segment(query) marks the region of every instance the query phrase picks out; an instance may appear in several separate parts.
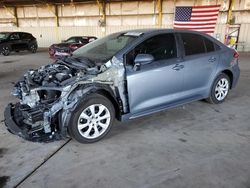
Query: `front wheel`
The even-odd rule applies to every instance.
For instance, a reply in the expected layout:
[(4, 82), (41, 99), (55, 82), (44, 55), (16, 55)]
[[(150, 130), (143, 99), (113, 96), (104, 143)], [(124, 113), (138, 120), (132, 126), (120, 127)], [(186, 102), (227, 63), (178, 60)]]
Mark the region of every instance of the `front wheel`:
[(5, 56), (8, 56), (9, 55), (11, 51), (9, 46), (3, 46), (2, 50), (2, 54)]
[(209, 102), (213, 104), (218, 104), (224, 102), (229, 92), (230, 86), (230, 80), (229, 78), (226, 74), (222, 73), (215, 79), (210, 93), (210, 97), (206, 100)]
[(68, 129), (69, 133), (73, 138), (81, 143), (90, 143), (98, 141), (108, 134), (113, 124), (115, 113), (114, 107), (112, 103), (105, 97), (101, 95), (97, 94), (93, 94), (85, 99), (82, 103), (81, 102), (73, 113), (72, 111), (72, 115)]

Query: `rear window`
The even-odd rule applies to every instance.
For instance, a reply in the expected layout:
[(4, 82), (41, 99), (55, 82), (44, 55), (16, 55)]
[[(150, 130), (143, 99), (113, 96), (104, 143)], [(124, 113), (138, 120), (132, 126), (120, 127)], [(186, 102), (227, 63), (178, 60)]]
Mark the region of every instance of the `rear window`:
[(83, 38), (79, 38), (77, 41), (77, 43), (86, 44), (89, 42), (88, 39)]
[(185, 51), (185, 55), (192, 55), (204, 53), (206, 52), (203, 40), (203, 37), (199, 35), (190, 33), (181, 33), (181, 35)]
[(21, 37), (22, 36), (21, 38), (24, 39), (31, 39), (32, 37), (32, 35), (28, 33), (22, 33)]

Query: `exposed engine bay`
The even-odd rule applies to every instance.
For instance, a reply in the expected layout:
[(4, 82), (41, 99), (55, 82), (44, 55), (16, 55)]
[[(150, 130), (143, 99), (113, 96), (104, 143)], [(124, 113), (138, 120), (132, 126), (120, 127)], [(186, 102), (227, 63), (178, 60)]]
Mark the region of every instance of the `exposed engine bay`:
[(15, 85), (12, 94), (18, 98), (19, 102), (15, 104), (9, 104), (5, 111), (5, 123), (9, 131), (26, 139), (31, 141), (46, 142), (61, 139), (67, 137), (67, 128), (72, 111), (83, 98), (90, 93), (99, 90), (104, 90), (110, 93), (118, 105), (121, 113), (126, 113), (128, 110), (128, 105), (125, 84), (125, 70), (122, 61), (114, 57), (109, 61), (103, 64), (94, 63), (86, 59), (82, 58), (80, 59), (71, 57), (55, 61), (55, 63), (43, 66), (36, 70), (29, 70)]

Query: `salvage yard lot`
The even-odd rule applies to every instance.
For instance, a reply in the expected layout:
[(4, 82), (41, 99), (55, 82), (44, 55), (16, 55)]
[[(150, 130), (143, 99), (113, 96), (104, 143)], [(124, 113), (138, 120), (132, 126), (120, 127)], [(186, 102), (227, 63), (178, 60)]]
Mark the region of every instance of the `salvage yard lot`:
[(241, 54), (240, 59), (241, 76), (237, 88), (230, 93), (225, 103), (218, 105), (212, 105), (202, 101), (196, 102), (170, 110), (124, 123), (116, 122), (110, 136), (94, 144), (80, 144), (73, 140), (65, 140), (48, 143), (35, 143), (29, 142), (8, 133), (2, 121), (5, 106), (16, 98), (10, 96), (12, 85), (26, 70), (44, 65), (53, 61), (48, 58), (47, 51), (39, 50), (37, 54), (23, 53), (14, 53), (7, 57), (0, 56), (0, 135), (0, 186), (13, 187), (13, 186), (26, 187), (111, 187), (185, 187), (196, 188), (205, 187), (250, 188), (250, 79), (250, 54)]

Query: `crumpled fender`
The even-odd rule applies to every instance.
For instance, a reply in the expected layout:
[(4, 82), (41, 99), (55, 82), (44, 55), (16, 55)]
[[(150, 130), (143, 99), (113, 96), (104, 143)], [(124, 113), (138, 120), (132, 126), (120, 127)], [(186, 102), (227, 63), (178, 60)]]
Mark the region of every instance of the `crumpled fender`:
[[(72, 115), (72, 113), (76, 110), (78, 106), (86, 101), (88, 95), (90, 95), (93, 93), (98, 93), (103, 95), (109, 98), (114, 105), (115, 109), (122, 109), (116, 96), (110, 87), (106, 84), (90, 84), (92, 85), (87, 85), (81, 86), (75, 89), (69, 96), (69, 100), (71, 100), (73, 104), (70, 104), (70, 108), (63, 108), (59, 113), (59, 127), (61, 135), (63, 138), (69, 137), (67, 130), (67, 128), (71, 119)], [(120, 116), (120, 111), (115, 110), (118, 112), (118, 116)], [(110, 95), (108, 96), (104, 95), (106, 94)]]

